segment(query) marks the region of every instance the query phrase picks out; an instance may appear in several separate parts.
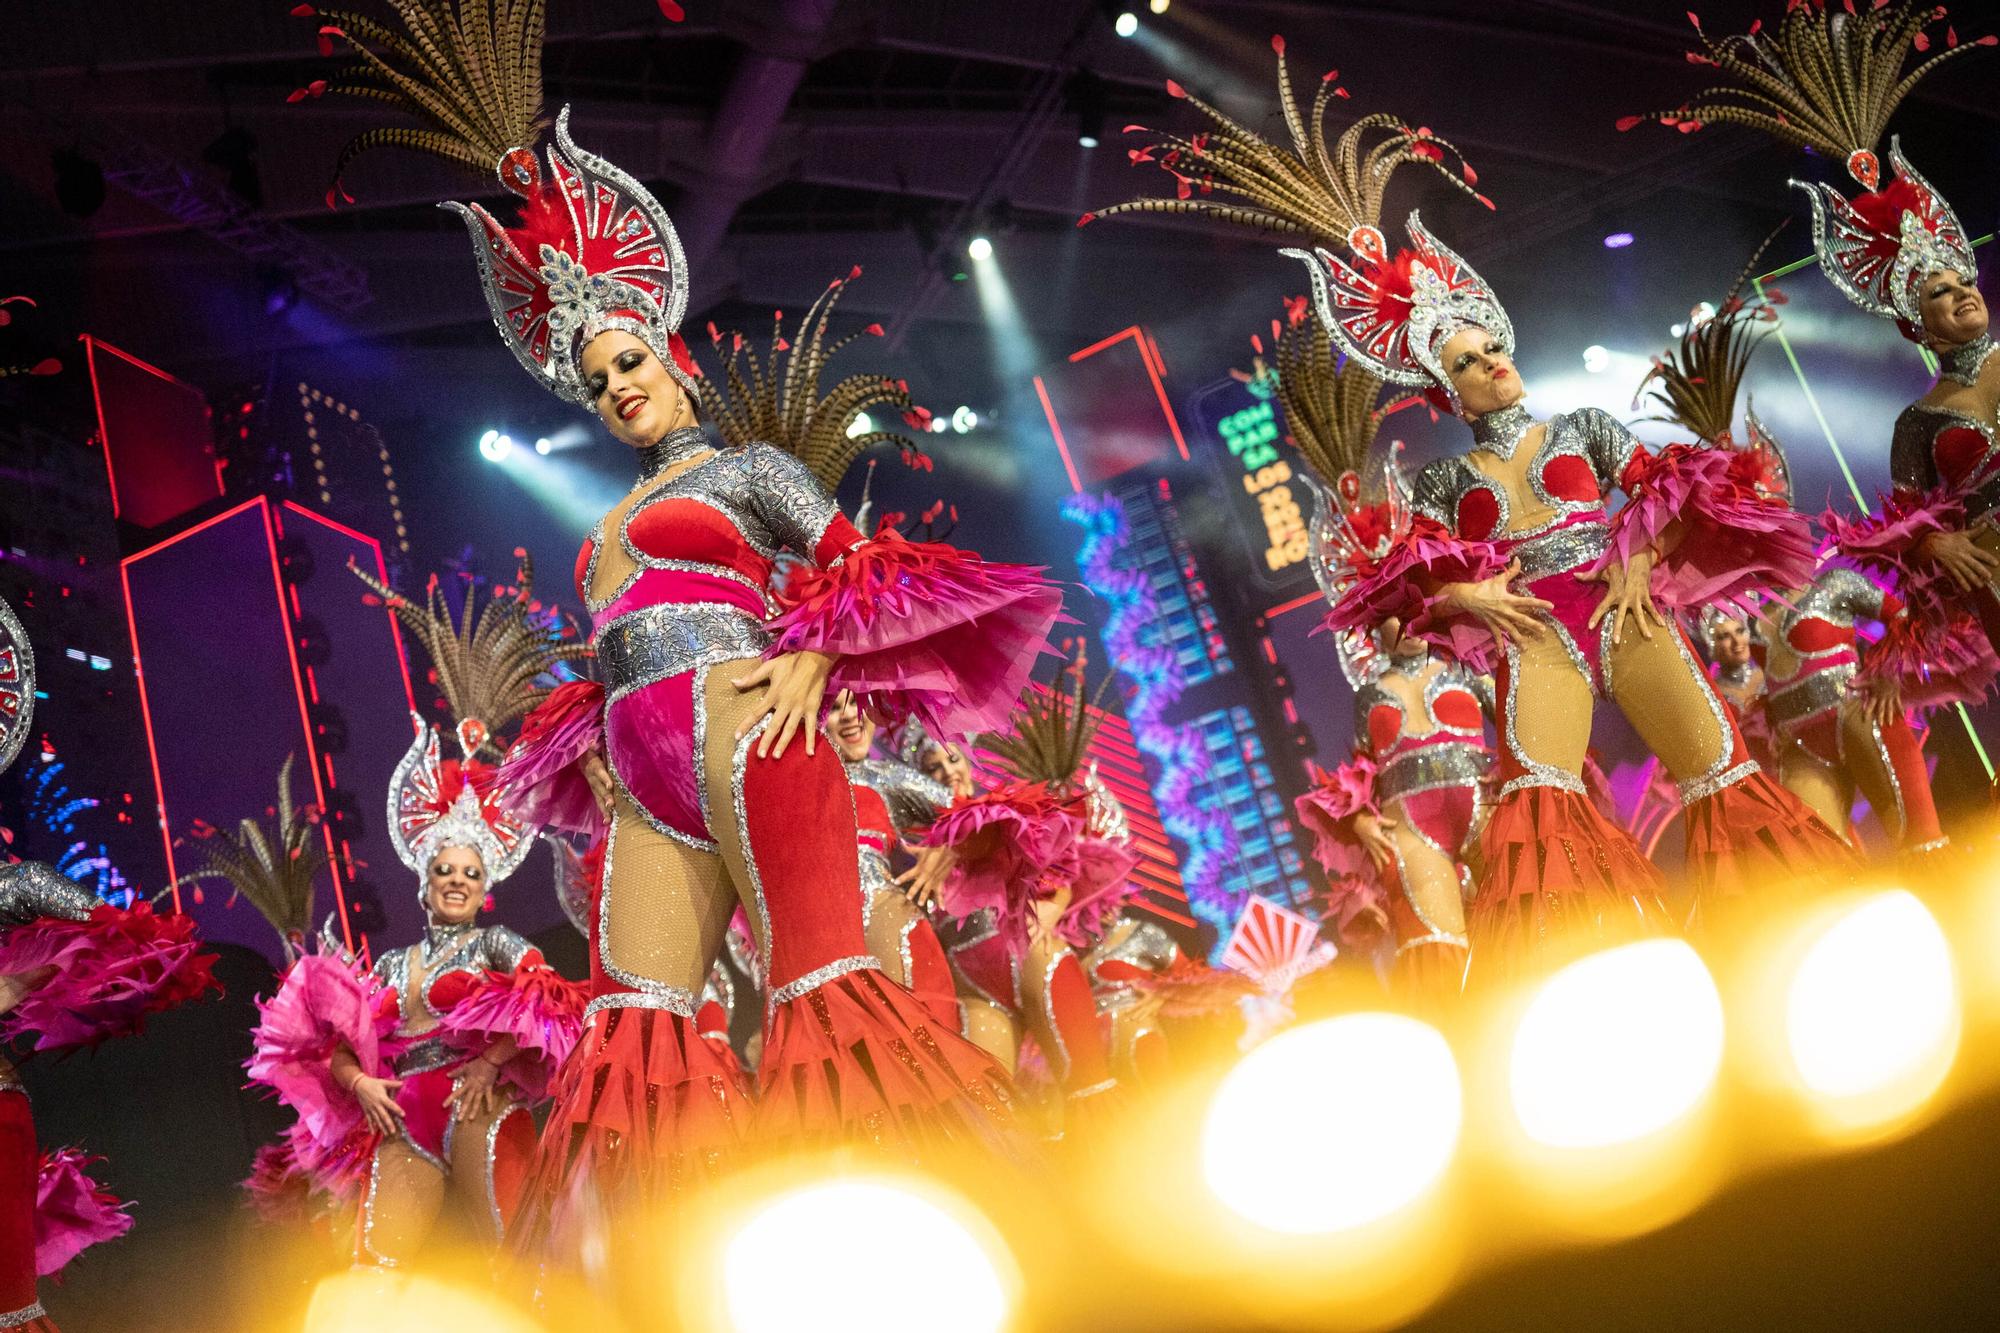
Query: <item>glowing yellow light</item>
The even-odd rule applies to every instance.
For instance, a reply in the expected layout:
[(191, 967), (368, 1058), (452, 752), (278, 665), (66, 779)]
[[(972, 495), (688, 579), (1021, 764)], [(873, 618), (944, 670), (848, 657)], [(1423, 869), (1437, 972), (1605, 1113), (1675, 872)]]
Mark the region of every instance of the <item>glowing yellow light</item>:
[[(1226, 1077), (1210, 1104), (1203, 1139), (1204, 1169), (1209, 1186), (1233, 1211), (1273, 1231), (1301, 1234), (1352, 1228), (1383, 1218), (1421, 1197), (1441, 1174), (1455, 1152), (1463, 1112), (1459, 1074), (1449, 1046), (1435, 1029), (1414, 1019), (1386, 1013), (1362, 1013), (1323, 1020), (1282, 1033), (1250, 1053)], [(1314, 1146), (1272, 1132), (1274, 1108), (1312, 1108)]]
[(377, 1269), (358, 1269), (323, 1279), (314, 1290), (303, 1326), (303, 1333), (433, 1333), (442, 1328), (478, 1328), (483, 1333), (542, 1333), (542, 1326), (518, 1312), (512, 1304), (490, 1294), (451, 1286), (437, 1280)]
[(1944, 935), (1934, 916), (1909, 892), (1897, 890), (1873, 896), (1841, 916), (1814, 941), (1795, 970), (1786, 994), (1786, 1032), (1793, 1065), (1806, 1088), (1849, 1118), (1879, 1121), (1914, 1107), (1933, 1091), (1949, 1067), (1958, 1042), (1959, 1014), (1951, 955)]
[[(729, 1242), (722, 1258), (724, 1294), (730, 1326), (740, 1333), (792, 1333), (801, 1328), (897, 1333), (903, 1330), (948, 1333), (988, 1333), (1005, 1325), (1010, 1305), (1009, 1289), (989, 1248), (952, 1210), (888, 1182), (844, 1180), (808, 1187), (781, 1196), (757, 1212)], [(885, 1239), (903, 1237), (913, 1246), (914, 1261), (883, 1268)]]
[(1684, 941), (1655, 939), (1613, 949), (1574, 962), (1546, 982), (1522, 1016), (1511, 1047), (1510, 1090), (1517, 1119), (1530, 1138), (1554, 1148), (1592, 1148), (1627, 1142), (1665, 1128), (1698, 1104), (1715, 1082), (1722, 1055), (1724, 1026), (1721, 998), (1703, 962)]

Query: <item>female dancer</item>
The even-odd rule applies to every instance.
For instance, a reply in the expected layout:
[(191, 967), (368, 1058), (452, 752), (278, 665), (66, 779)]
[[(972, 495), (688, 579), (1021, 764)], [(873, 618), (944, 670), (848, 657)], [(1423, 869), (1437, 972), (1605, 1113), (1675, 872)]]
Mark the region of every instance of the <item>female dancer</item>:
[[(1897, 418), (1889, 465), (1895, 493), (1884, 501), (1881, 514), (1851, 521), (1829, 515), (1824, 522), (1843, 553), (1881, 576), (1896, 579), (1933, 650), (1963, 656), (1962, 636), (1968, 630), (2000, 643), (2000, 531), (1991, 520), (2000, 497), (2000, 370), (1968, 234), (1949, 205), (1889, 142), (1892, 179), (1884, 186), (1877, 148), (1901, 100), (1940, 63), (1994, 41), (1925, 40), (1925, 29), (1946, 19), (1945, 8), (1922, 0), (1896, 0), (1844, 14), (1828, 6), (1792, 5), (1773, 31), (1702, 41), (1706, 52), (1697, 58), (1728, 81), (1705, 89), (1678, 110), (1624, 119), (1622, 129), (1652, 118), (1682, 129), (1715, 122), (1748, 126), (1845, 166), (1865, 192), (1849, 200), (1829, 184), (1792, 181), (1811, 200), (1818, 265), (1837, 290), (1872, 316), (1893, 320), (1902, 334), (1937, 357), (1939, 378)], [(1971, 591), (1978, 624), (1965, 622), (1954, 606), (1953, 592)], [(1935, 52), (1905, 74), (1901, 71), (1911, 49)]]
[[(1470, 929), (1474, 950), (1500, 956), (1575, 926), (1585, 935), (1659, 925), (1658, 874), (1624, 833), (1591, 807), (1582, 778), (1594, 695), (1614, 699), (1681, 785), (1697, 902), (1846, 855), (1842, 843), (1751, 761), (1685, 638), (1661, 617), (1656, 602), (1695, 607), (1769, 583), (1796, 583), (1811, 566), (1804, 522), (1757, 492), (1725, 454), (1677, 446), (1653, 457), (1609, 414), (1588, 409), (1541, 422), (1530, 416), (1512, 356), (1512, 321), (1479, 276), (1410, 215), (1412, 248), (1391, 256), (1384, 235), (1355, 208), (1379, 182), (1350, 151), (1336, 173), (1315, 132), (1311, 144), (1286, 89), (1281, 100), (1301, 152), (1288, 155), (1198, 102), (1218, 126), (1202, 148), (1168, 135), (1180, 163), (1199, 158), (1204, 188), (1248, 203), (1152, 200), (1119, 207), (1203, 211), (1347, 246), (1359, 269), (1325, 247), (1285, 252), (1308, 263), (1319, 317), (1342, 352), (1389, 381), (1418, 388), (1473, 428), (1474, 451), (1428, 464), (1415, 484), (1413, 527), (1385, 559), (1359, 564), (1330, 628), (1366, 630), (1391, 619), (1476, 669), (1500, 646), (1497, 685), (1502, 704), (1499, 790), (1483, 842), (1485, 864)], [(1415, 131), (1395, 152), (1443, 155), (1430, 137)], [(1633, 498), (1608, 520), (1606, 500), (1619, 487)]]
[(942, 895), (949, 911), (962, 919), (948, 946), (969, 1036), (1009, 1068), (1017, 1063), (1022, 1032), (1032, 1033), (1071, 1109), (1116, 1087), (1090, 986), (1075, 951), (1095, 939), (1131, 892), (1128, 876), (1136, 863), (1122, 811), (1085, 758), (1102, 716), (1084, 697), (1084, 658), (1080, 653), (1053, 689), (1030, 688), (1009, 731), (984, 738), (981, 746), (997, 757), (1012, 780), (993, 790), (957, 799), (931, 826), (925, 842), (956, 852)]
[[(156, 917), (146, 904), (126, 910), (101, 901), (42, 862), (0, 864), (0, 1040), (29, 1039), (37, 1052), (69, 1053), (142, 1029), (145, 1016), (198, 997), (216, 984), (210, 974), (216, 955), (198, 952), (187, 916)], [(114, 1198), (97, 1189), (83, 1169), (88, 1159), (75, 1149), (39, 1153), (26, 1088), (13, 1064), (0, 1054), (0, 1333), (55, 1333), (56, 1326), (37, 1299), (37, 1277), (54, 1275), (88, 1245), (123, 1234), (132, 1224)], [(9, 605), (0, 600), (0, 771), (13, 763), (29, 733), (36, 692), (31, 643)]]
[[(803, 463), (772, 444), (717, 450), (698, 427), (694, 365), (678, 335), (690, 280), (670, 218), (637, 180), (571, 141), (565, 111), (539, 159), (539, 11), (496, 22), (472, 7), (444, 17), (479, 41), (442, 67), (407, 41), (363, 56), (396, 72), (369, 86), (437, 127), (393, 138), (491, 168), (522, 201), (522, 221), (510, 228), (478, 206), (456, 206), (470, 231), (489, 304), (505, 344), (538, 384), (598, 417), (638, 457), (637, 481), (584, 545), (576, 568), (604, 681), (560, 687), (529, 719), (504, 771), (515, 807), (527, 819), (607, 837), (584, 1046), (563, 1071), (518, 1235), (531, 1252), (555, 1231), (571, 1249), (607, 1210), (664, 1197), (729, 1154), (747, 1125), (768, 1145), (876, 1142), (891, 1150), (1008, 1138), (1007, 1080), (980, 1051), (936, 1026), (908, 992), (883, 976), (862, 935), (855, 832), (845, 772), (816, 729), (830, 684), (888, 712), (917, 710), (948, 735), (1005, 715), (1058, 613), (1059, 595), (1030, 569), (987, 564), (948, 547), (861, 538)], [(750, 916), (770, 987), (755, 1113), (693, 1027), (698, 994), (738, 900)], [(803, 559), (788, 577), (781, 616), (766, 590), (781, 548)], [(435, 0), (401, 7), (429, 24)], [(818, 395), (786, 407), (810, 415)]]

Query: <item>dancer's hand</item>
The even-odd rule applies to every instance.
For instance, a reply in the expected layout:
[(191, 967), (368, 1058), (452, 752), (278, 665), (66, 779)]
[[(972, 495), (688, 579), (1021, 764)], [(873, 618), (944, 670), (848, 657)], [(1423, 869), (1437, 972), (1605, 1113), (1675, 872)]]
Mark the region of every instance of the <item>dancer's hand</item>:
[(581, 760), (582, 772), (602, 816), (608, 824), (614, 819), (615, 783), (602, 752), (594, 749), (585, 753)]
[(1666, 620), (1653, 602), (1650, 583), (1657, 557), (1650, 551), (1639, 551), (1622, 564), (1612, 565), (1597, 573), (1582, 575), (1585, 580), (1606, 583), (1608, 590), (1587, 621), (1588, 627), (1594, 629), (1609, 615), (1611, 623), (1613, 644), (1621, 643), (1623, 629), (1627, 619), (1638, 626), (1643, 638), (1653, 638), (1653, 624), (1666, 628)]
[(916, 856), (916, 864), (895, 877), (894, 882), (917, 907), (927, 909), (936, 901), (942, 885), (957, 861), (957, 849), (950, 846), (925, 846), (902, 843), (904, 850)]
[(1397, 820), (1364, 811), (1355, 815), (1352, 821), (1355, 837), (1377, 870), (1385, 869), (1395, 858), (1395, 844), (1387, 831), (1400, 827)]
[(2000, 573), (2000, 556), (1982, 549), (1967, 533), (1946, 531), (1927, 534), (1916, 546), (1916, 554), (1941, 566), (1962, 591), (1990, 584)]
[(400, 1132), (405, 1113), (395, 1100), (395, 1093), (402, 1087), (403, 1080), (377, 1078), (361, 1074), (350, 1083), (350, 1091), (360, 1105), (366, 1122), (372, 1131), (384, 1137), (396, 1137)]
[(760, 663), (746, 675), (732, 680), (736, 688), (746, 691), (767, 684), (761, 710), (747, 717), (736, 733), (738, 740), (749, 734), (766, 715), (771, 719), (756, 747), (757, 757), (781, 758), (795, 733), (803, 729), (807, 755), (815, 754), (819, 717), (835, 658), (829, 655), (808, 650), (784, 654)]
[(464, 1122), (482, 1118), (499, 1110), (504, 1096), (496, 1086), (500, 1065), (483, 1056), (466, 1063), (455, 1079), (453, 1089), (446, 1103), (452, 1107), (456, 1121)]
[(1857, 689), (1864, 717), (1876, 728), (1892, 725), (1903, 717), (1903, 705), (1899, 683), (1891, 679), (1874, 679)]
[(1520, 574), (1520, 561), (1514, 560), (1501, 573), (1482, 581), (1447, 584), (1441, 591), (1442, 600), (1450, 612), (1470, 615), (1477, 619), (1500, 641), (1537, 637), (1545, 631), (1535, 612), (1553, 610), (1553, 603), (1514, 592), (1508, 584)]
[(0, 1014), (6, 1014), (16, 1007), (27, 995), (51, 979), (59, 969), (54, 965), (45, 965), (24, 972), (5, 974), (0, 974)]

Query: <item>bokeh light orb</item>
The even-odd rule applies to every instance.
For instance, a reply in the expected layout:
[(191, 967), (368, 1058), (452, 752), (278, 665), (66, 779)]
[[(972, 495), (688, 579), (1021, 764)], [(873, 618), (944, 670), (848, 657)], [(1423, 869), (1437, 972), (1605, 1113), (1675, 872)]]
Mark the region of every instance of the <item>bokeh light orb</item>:
[[(1323, 1233), (1358, 1227), (1391, 1215), (1425, 1194), (1445, 1170), (1456, 1151), (1464, 1109), (1460, 1077), (1451, 1049), (1437, 1030), (1415, 1019), (1387, 1013), (1360, 1013), (1326, 1019), (1283, 1032), (1252, 1051), (1226, 1076), (1211, 1101), (1203, 1132), (1203, 1169), (1210, 1188), (1233, 1212), (1271, 1231), (1293, 1234)], [(1314, 1130), (1310, 1144), (1273, 1130), (1274, 1118), (1286, 1116), (1285, 1108), (1307, 1108)]]
[(456, 1286), (436, 1279), (381, 1269), (358, 1268), (322, 1279), (314, 1289), (303, 1325), (303, 1333), (436, 1333), (443, 1329), (478, 1329), (483, 1333), (543, 1333), (543, 1326), (519, 1311), (514, 1304), (491, 1292)]
[(1714, 1085), (1722, 1059), (1725, 1027), (1720, 993), (1702, 960), (1684, 941), (1661, 939), (1620, 946), (1576, 961), (1547, 980), (1523, 1013), (1513, 1037), (1509, 1071), (1511, 1101), (1521, 1129), (1538, 1144), (1563, 1149), (1589, 1149), (1630, 1142), (1666, 1128), (1693, 1109)]
[(1785, 997), (1786, 1038), (1794, 1070), (1807, 1093), (1844, 1119), (1878, 1120), (1895, 1116), (1924, 1101), (1942, 1080), (1956, 1052), (1960, 1023), (1956, 981), (1949, 946), (1937, 919), (1915, 896), (1901, 889), (1871, 896), (1840, 916), (1811, 943), (1792, 975)]
[(794, 1333), (802, 1328), (847, 1333), (997, 1333), (1008, 1320), (1012, 1297), (995, 1238), (983, 1239), (955, 1211), (900, 1185), (885, 1181), (833, 1180), (783, 1193), (758, 1209), (727, 1243), (722, 1259), (725, 1309), (734, 1333)]

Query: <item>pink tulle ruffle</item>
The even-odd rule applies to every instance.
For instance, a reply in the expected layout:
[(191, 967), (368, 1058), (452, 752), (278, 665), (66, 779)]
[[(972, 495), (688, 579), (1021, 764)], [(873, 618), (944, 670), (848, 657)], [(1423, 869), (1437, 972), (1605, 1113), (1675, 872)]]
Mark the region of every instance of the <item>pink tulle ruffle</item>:
[(42, 1155), (38, 1166), (34, 1221), (34, 1248), (36, 1271), (40, 1277), (54, 1277), (83, 1251), (96, 1244), (118, 1238), (131, 1229), (132, 1221), (120, 1199), (99, 1187), (86, 1171), (90, 1163), (98, 1160), (71, 1146)]
[(1837, 558), (1889, 585), (1924, 617), (1935, 621), (1947, 617), (1960, 594), (1953, 580), (1939, 566), (1916, 555), (1915, 548), (1924, 538), (1936, 533), (1962, 531), (1967, 524), (1963, 499), (1941, 489), (1930, 493), (1899, 489), (1883, 498), (1881, 512), (1849, 518), (1829, 509), (1819, 517), (1829, 547)]
[(1058, 932), (1075, 948), (1084, 949), (1101, 936), (1106, 925), (1140, 889), (1130, 878), (1140, 859), (1129, 845), (1085, 834), (1076, 837), (1078, 871), (1073, 885), (1071, 902), (1058, 924)]
[(1080, 867), (1077, 845), (1078, 820), (1038, 783), (1013, 783), (956, 802), (931, 825), (925, 836), (926, 845), (960, 847), (962, 855), (944, 884), (943, 901), (954, 916), (967, 916), (988, 907), (999, 908), (1003, 932), (1017, 944), (1025, 944), (1032, 903), (1076, 881)]
[(446, 1040), (456, 1048), (477, 1054), (501, 1038), (512, 1037), (520, 1053), (505, 1066), (504, 1075), (532, 1102), (546, 1097), (551, 1080), (579, 1038), (588, 991), (584, 985), (568, 980), (542, 962), (525, 961), (512, 972), (486, 971), (442, 1017), (441, 1030)]
[(1718, 602), (1731, 603), (1762, 589), (1797, 587), (1810, 580), (1815, 570), (1815, 547), (1806, 518), (1755, 486), (1762, 461), (1748, 452), (1675, 443), (1654, 454), (1637, 451), (1622, 480), (1631, 498), (1610, 520), (1610, 547), (1588, 571), (1591, 575), (1625, 563), (1643, 550), (1662, 551), (1668, 529), (1678, 526), (1679, 538), (1660, 558), (1653, 575), (1654, 601), (1671, 609), (1696, 609)]
[(1859, 688), (1879, 680), (1895, 681), (1904, 707), (1921, 711), (1956, 703), (1975, 704), (1986, 696), (2000, 672), (2000, 662), (1982, 625), (1974, 615), (1960, 611), (1940, 620), (1907, 614), (1890, 618), (1884, 637), (1866, 652), (1854, 683)]
[(496, 779), (501, 801), (510, 814), (530, 824), (580, 833), (594, 839), (603, 835), (603, 819), (578, 761), (603, 743), (605, 691), (597, 682), (571, 681), (557, 687), (528, 716)]
[(70, 1051), (143, 1030), (145, 1016), (169, 1009), (221, 986), (212, 977), (215, 954), (199, 952), (191, 918), (179, 914), (157, 915), (144, 903), (127, 910), (108, 904), (98, 907), (87, 922), (45, 917), (0, 935), (0, 974), (25, 973), (52, 966), (56, 973), (0, 1019), (0, 1042), (32, 1035), (36, 1051)]
[(1417, 514), (1410, 529), (1383, 558), (1356, 569), (1354, 581), (1321, 624), (1322, 630), (1371, 632), (1391, 617), (1400, 621), (1405, 634), (1425, 641), (1444, 655), (1477, 671), (1492, 670), (1496, 648), (1491, 632), (1474, 620), (1443, 611), (1436, 590), (1446, 584), (1482, 581), (1504, 571), (1507, 563), (1492, 542), (1459, 538), (1434, 520)]
[(1300, 823), (1315, 837), (1314, 858), (1330, 876), (1349, 874), (1366, 863), (1353, 837), (1350, 822), (1358, 813), (1380, 814), (1374, 794), (1377, 766), (1370, 756), (1359, 754), (1329, 772), (1312, 765), (1309, 774), (1316, 785), (1294, 801), (1294, 811)]
[(387, 1078), (391, 1072), (386, 1046), (398, 1023), (398, 1011), (378, 981), (359, 967), (325, 955), (307, 955), (294, 964), (271, 1000), (259, 1002), (260, 1020), (253, 1034), (253, 1054), (245, 1066), (251, 1083), (267, 1088), (299, 1116), (288, 1136), (297, 1164), (321, 1187), (340, 1195), (350, 1187), (361, 1140), (369, 1138), (359, 1104), (351, 1093), (335, 1084), (330, 1063), (335, 1050), (344, 1045), (351, 1051), (365, 1075)]
[(1061, 617), (1061, 594), (1035, 567), (983, 562), (977, 555), (938, 543), (912, 543), (890, 530), (860, 545), (831, 567), (796, 570), (779, 596), (786, 610), (770, 625), (776, 637), (770, 655), (810, 649), (837, 657), (829, 688), (850, 690), (891, 720), (915, 715), (934, 735), (952, 737), (999, 728), (1006, 722), (1039, 654), (1050, 649), (1046, 636)]

